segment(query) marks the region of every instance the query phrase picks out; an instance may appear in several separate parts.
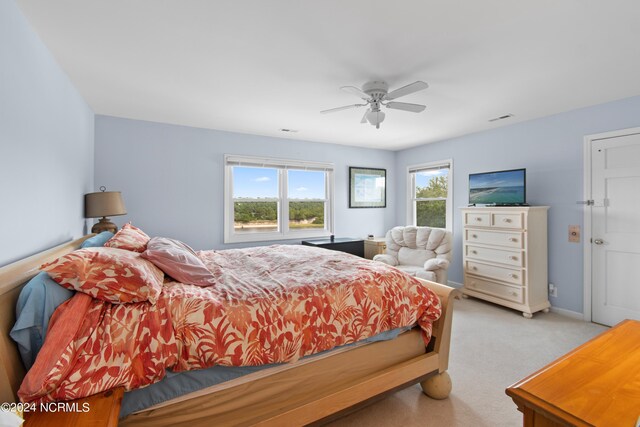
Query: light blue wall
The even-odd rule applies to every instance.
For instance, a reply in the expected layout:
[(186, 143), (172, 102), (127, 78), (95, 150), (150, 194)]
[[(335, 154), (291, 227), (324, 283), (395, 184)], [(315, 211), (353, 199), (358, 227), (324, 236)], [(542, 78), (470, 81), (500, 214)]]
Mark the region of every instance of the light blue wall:
[(93, 188), (93, 157), (94, 120), (93, 113), (20, 12), (14, 0), (0, 0), (0, 201), (0, 236), (0, 266), (84, 234), (85, 222), (83, 215), (83, 194)]
[(575, 203), (583, 198), (583, 157), (584, 135), (640, 126), (640, 96), (609, 103), (555, 115), (543, 118), (401, 151), (397, 153), (396, 166), (398, 173), (396, 177), (396, 217), (399, 224), (406, 222), (407, 205), (406, 194), (406, 167), (410, 165), (452, 158), (454, 165), (453, 184), (454, 216), (454, 261), (450, 267), (449, 280), (459, 283), (463, 282), (462, 267), (462, 238), (461, 215), (458, 208), (468, 204), (468, 175), (472, 173), (525, 167), (527, 171), (527, 200), (530, 205), (549, 205), (549, 281), (558, 286), (558, 298), (550, 298), (553, 306), (577, 312), (583, 312), (583, 244), (568, 243), (568, 226), (574, 224), (583, 225), (583, 208)]
[[(640, 97), (634, 97), (409, 149), (395, 152), (249, 135), (101, 116), (96, 116), (95, 133), (96, 154), (95, 185), (123, 191), (129, 215), (113, 218), (119, 225), (130, 220), (151, 234), (170, 236), (186, 241), (199, 249), (243, 246), (223, 244), (223, 154), (257, 155), (334, 162), (336, 166), (335, 182), (336, 198), (336, 235), (362, 237), (368, 234), (383, 235), (386, 230), (406, 222), (406, 166), (415, 164), (452, 158), (454, 163), (454, 257), (449, 276), (452, 281), (462, 283), (462, 261), (461, 218), (458, 209), (468, 203), (468, 173), (527, 167), (527, 201), (533, 205), (549, 205), (549, 280), (558, 286), (558, 297), (550, 299), (553, 306), (582, 313), (583, 289), (583, 261), (582, 244), (567, 243), (568, 225), (583, 223), (583, 208), (575, 203), (583, 198), (583, 139), (585, 135), (632, 127), (640, 126)], [(348, 209), (348, 169), (349, 165), (387, 168), (389, 209)]]
[(348, 209), (348, 166), (387, 168), (388, 190), (396, 187), (395, 152), (234, 133), (104, 116), (97, 115), (95, 127), (95, 186), (105, 185), (109, 190), (122, 191), (129, 215), (111, 218), (120, 225), (130, 220), (151, 235), (161, 235), (180, 239), (198, 249), (250, 246), (237, 244), (223, 245), (223, 154), (251, 155), (304, 160), (333, 162), (335, 166), (335, 235), (347, 237), (364, 237), (368, 234), (383, 235), (386, 230), (395, 224), (395, 195), (393, 191), (387, 191), (387, 208)]

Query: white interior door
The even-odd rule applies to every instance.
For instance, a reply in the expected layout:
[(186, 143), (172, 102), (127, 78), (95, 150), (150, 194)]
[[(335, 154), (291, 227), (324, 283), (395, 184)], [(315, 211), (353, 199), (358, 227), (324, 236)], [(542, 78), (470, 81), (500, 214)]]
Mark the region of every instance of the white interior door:
[(592, 166), (591, 177), (592, 199), (595, 203), (591, 208), (592, 239), (591, 243), (592, 275), (592, 321), (611, 326), (627, 318), (640, 319), (640, 134), (637, 133), (592, 141), (591, 156)]

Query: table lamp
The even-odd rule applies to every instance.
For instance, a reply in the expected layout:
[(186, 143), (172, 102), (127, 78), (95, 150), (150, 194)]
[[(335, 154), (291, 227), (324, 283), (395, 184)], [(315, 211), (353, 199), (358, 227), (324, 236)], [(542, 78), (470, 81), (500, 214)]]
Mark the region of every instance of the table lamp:
[(92, 233), (100, 233), (104, 231), (109, 231), (113, 233), (117, 232), (118, 228), (115, 224), (111, 222), (107, 216), (114, 216), (123, 215), (127, 213), (120, 191), (106, 191), (106, 187), (101, 186), (99, 192), (85, 194), (85, 218), (101, 218), (98, 223), (94, 224), (91, 230)]

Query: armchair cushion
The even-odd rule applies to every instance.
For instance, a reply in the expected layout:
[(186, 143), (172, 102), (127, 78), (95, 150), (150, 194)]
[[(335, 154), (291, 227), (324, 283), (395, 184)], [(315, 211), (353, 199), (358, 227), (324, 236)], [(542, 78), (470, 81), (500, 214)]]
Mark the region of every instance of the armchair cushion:
[(439, 269), (448, 269), (450, 263), (448, 260), (440, 258), (432, 258), (427, 260), (424, 264), (424, 270), (431, 271), (433, 271)]
[(438, 282), (438, 277), (435, 273), (434, 271), (427, 271), (419, 268), (415, 273), (415, 276), (419, 278), (424, 279), (429, 281)]
[(401, 247), (398, 251), (398, 263), (402, 264), (418, 266), (424, 266), (425, 261), (435, 256), (434, 252), (423, 249), (405, 247)]
[(398, 264), (397, 258), (387, 254), (378, 254), (374, 256), (373, 260), (376, 261), (382, 262), (391, 266), (397, 266)]
[(442, 283), (446, 283), (447, 271), (451, 257), (452, 243), (451, 232), (439, 228), (408, 226), (398, 226), (388, 231), (386, 235), (387, 250), (385, 255), (375, 255), (374, 260), (386, 263), (417, 277)]

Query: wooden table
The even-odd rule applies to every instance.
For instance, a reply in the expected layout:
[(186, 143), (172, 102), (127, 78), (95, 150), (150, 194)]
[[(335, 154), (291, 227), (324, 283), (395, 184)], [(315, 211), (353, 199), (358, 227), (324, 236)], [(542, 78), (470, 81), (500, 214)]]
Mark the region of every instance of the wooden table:
[(640, 416), (640, 321), (626, 320), (603, 333), (521, 381), (506, 389), (506, 394), (512, 398), (524, 416), (524, 426), (636, 426)]
[(377, 237), (375, 238), (370, 238), (364, 241), (364, 257), (368, 259), (373, 259), (374, 256), (378, 254), (386, 254), (386, 237)]

